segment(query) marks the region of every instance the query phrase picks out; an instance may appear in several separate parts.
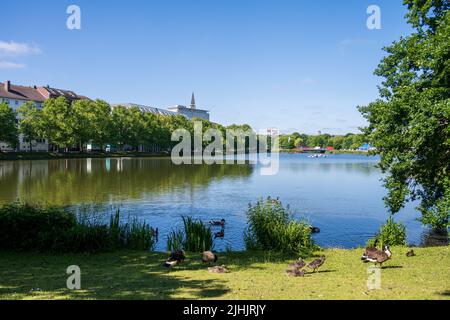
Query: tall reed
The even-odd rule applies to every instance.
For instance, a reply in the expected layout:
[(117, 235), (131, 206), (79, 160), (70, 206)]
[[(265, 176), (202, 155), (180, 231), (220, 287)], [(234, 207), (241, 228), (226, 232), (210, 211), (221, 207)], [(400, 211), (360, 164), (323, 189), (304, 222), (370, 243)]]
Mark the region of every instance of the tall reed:
[(183, 228), (181, 229), (172, 230), (169, 234), (167, 238), (167, 251), (173, 251), (180, 250), (180, 249), (192, 252), (200, 252), (213, 249), (213, 235), (210, 227), (205, 225), (202, 221), (193, 219), (192, 217), (182, 217), (183, 223)]

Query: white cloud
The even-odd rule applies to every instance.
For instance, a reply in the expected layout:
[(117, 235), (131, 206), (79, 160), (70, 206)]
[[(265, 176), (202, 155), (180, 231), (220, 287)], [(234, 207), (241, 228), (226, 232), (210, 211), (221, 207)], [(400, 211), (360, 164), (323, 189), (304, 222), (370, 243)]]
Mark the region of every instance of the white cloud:
[(12, 41), (8, 42), (2, 41), (0, 41), (0, 56), (16, 56), (21, 55), (40, 54), (41, 50), (37, 47), (36, 46), (25, 43), (19, 43)]
[(24, 64), (12, 62), (6, 61), (0, 61), (0, 69), (24, 69), (26, 66)]

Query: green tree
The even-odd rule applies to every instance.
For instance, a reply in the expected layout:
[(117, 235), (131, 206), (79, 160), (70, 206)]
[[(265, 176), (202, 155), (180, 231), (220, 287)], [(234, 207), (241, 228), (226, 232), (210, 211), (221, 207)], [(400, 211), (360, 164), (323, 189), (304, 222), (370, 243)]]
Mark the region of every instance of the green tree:
[(112, 132), (111, 108), (109, 104), (102, 100), (97, 100), (91, 103), (91, 111), (89, 114), (89, 120), (91, 128), (91, 134), (90, 139), (96, 144), (102, 147), (110, 141)]
[(93, 136), (93, 124), (91, 119), (94, 114), (94, 110), (92, 110), (94, 103), (89, 100), (78, 100), (72, 103), (72, 110), (70, 114), (70, 119), (66, 120), (71, 123), (72, 140), (75, 141), (78, 146), (80, 151), (83, 151), (83, 147)]
[(7, 143), (11, 148), (16, 148), (18, 143), (18, 130), (16, 122), (16, 113), (10, 108), (8, 104), (4, 103), (0, 103), (0, 141)]
[(34, 102), (27, 102), (20, 106), (17, 110), (18, 115), (19, 119), (19, 131), (29, 142), (30, 152), (33, 152), (32, 145), (32, 140), (42, 137), (42, 112)]
[(72, 109), (69, 101), (63, 97), (59, 97), (55, 99), (51, 98), (46, 100), (42, 111), (42, 118), (43, 136), (47, 137), (50, 141), (50, 143), (55, 145), (59, 148), (67, 148), (73, 145), (77, 142), (74, 136)]
[[(415, 30), (412, 34), (397, 41), (385, 49), (387, 56), (382, 60), (374, 74), (384, 78), (380, 90), (380, 99), (359, 109), (370, 124), (364, 130), (372, 145), (376, 147), (381, 159), (380, 167), (387, 175), (385, 182), (388, 192), (385, 202), (391, 213), (396, 213), (403, 207), (405, 202), (411, 200), (419, 200), (424, 223), (440, 220), (440, 223), (431, 226), (435, 228), (443, 228), (448, 225), (450, 210), (448, 198), (449, 193), (447, 180), (450, 175), (450, 62), (450, 0), (405, 0), (408, 10), (407, 19)], [(439, 212), (446, 216), (442, 219), (430, 219)]]

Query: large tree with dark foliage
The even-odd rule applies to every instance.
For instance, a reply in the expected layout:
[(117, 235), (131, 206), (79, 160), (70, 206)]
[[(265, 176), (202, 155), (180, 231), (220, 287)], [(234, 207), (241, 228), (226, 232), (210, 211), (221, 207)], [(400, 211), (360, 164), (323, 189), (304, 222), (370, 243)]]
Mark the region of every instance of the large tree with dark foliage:
[(385, 181), (388, 192), (385, 201), (392, 214), (398, 212), (407, 201), (416, 200), (420, 202), (419, 208), (422, 213), (422, 222), (436, 229), (444, 229), (449, 226), (450, 203), (450, 39), (450, 0), (403, 0), (408, 9), (407, 18), (414, 30), (412, 34), (397, 41), (384, 49), (387, 53), (374, 73), (384, 79), (380, 87), (380, 99), (359, 109), (370, 124), (364, 129), (370, 141), (376, 148), (381, 157), (381, 168), (387, 175)]

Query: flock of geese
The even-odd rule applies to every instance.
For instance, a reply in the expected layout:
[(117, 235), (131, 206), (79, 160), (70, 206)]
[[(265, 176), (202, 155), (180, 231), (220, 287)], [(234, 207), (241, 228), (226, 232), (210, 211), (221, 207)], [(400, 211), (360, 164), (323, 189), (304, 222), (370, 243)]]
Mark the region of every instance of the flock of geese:
[[(165, 262), (163, 266), (167, 268), (171, 268), (179, 264), (183, 263), (186, 259), (185, 252), (182, 250), (178, 250), (171, 253), (169, 257)], [(211, 251), (204, 251), (202, 254), (201, 259), (204, 264), (207, 263), (209, 264), (218, 262), (218, 258), (217, 254)], [(208, 267), (208, 271), (212, 273), (228, 273), (227, 269), (224, 265), (220, 266)]]
[[(366, 247), (360, 259), (365, 263), (373, 263), (381, 268), (384, 263), (392, 258), (392, 253), (388, 245), (384, 245), (380, 251), (377, 247), (377, 240), (373, 246)], [(323, 254), (321, 257), (308, 263), (301, 259), (301, 258), (289, 264), (286, 273), (288, 276), (297, 277), (304, 277), (307, 273), (307, 268), (311, 269), (313, 273), (316, 273), (318, 269), (322, 267), (326, 260), (326, 258)], [(182, 250), (177, 250), (172, 252), (163, 265), (167, 268), (171, 268), (182, 263), (186, 260), (185, 252)], [(218, 262), (218, 257), (216, 253), (212, 251), (204, 251), (201, 256), (201, 259), (204, 264), (210, 264)], [(221, 232), (216, 233), (216, 237), (223, 237), (223, 235), (217, 233), (224, 233), (225, 220), (223, 219), (219, 221), (210, 221), (209, 224), (213, 226), (221, 226)], [(208, 267), (208, 271), (212, 273), (228, 273), (228, 269), (223, 265), (220, 266)], [(414, 250), (411, 250), (405, 254), (407, 257), (411, 257), (415, 256)], [(316, 233), (320, 232), (320, 228), (311, 227), (311, 231)]]

